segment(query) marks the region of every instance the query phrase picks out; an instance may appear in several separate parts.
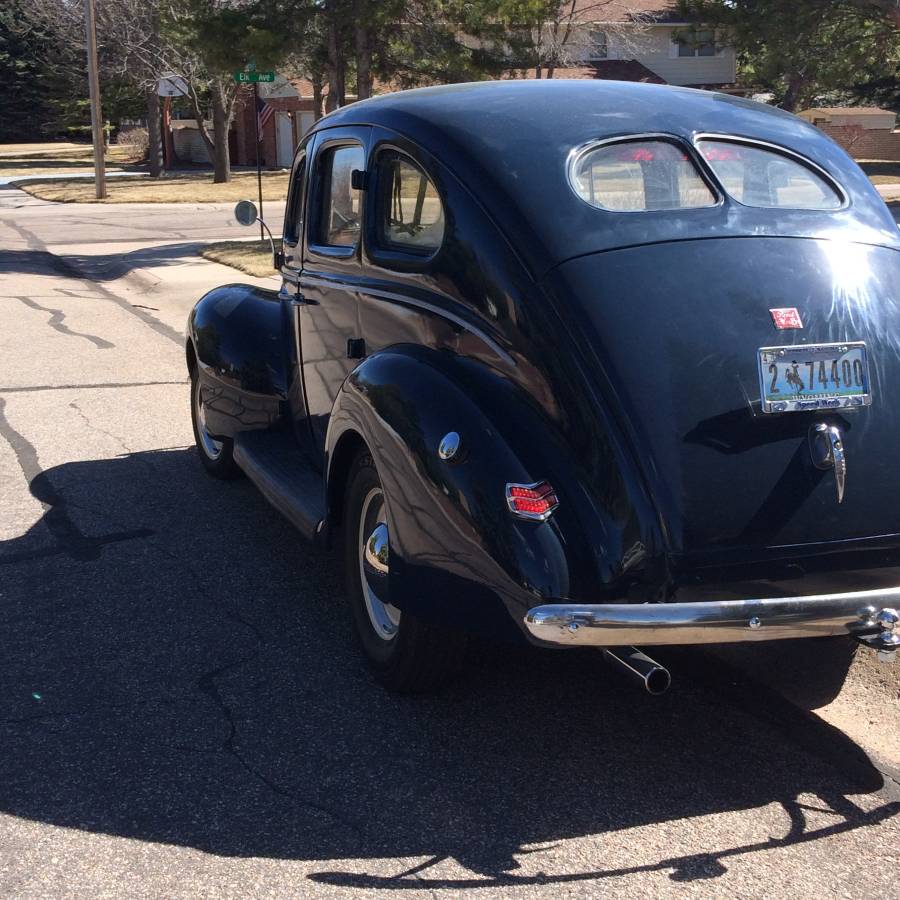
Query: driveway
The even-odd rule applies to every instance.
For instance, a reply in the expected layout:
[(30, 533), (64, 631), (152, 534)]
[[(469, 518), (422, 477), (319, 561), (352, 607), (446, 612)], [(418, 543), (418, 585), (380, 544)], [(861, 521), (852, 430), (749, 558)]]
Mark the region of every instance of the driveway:
[[(439, 698), (400, 699), (382, 692), (359, 662), (333, 561), (304, 543), (247, 482), (217, 483), (205, 476), (193, 450), (180, 325), (200, 285), (224, 274), (217, 266), (197, 267), (189, 290), (162, 276), (153, 303), (141, 303), (130, 260), (143, 253), (151, 272), (182, 272), (183, 257), (164, 247), (230, 235), (225, 210), (65, 207), (37, 204), (0, 210), (0, 485), (0, 593), (5, 627), (0, 669), (0, 894), (21, 897), (629, 897), (690, 896), (797, 897), (888, 895), (900, 862), (900, 786), (880, 771), (853, 740), (726, 666), (689, 652), (658, 654), (672, 667), (676, 686), (664, 697), (643, 696), (588, 653), (542, 653), (484, 646), (466, 679)], [(847, 665), (843, 647), (820, 659), (820, 667)]]

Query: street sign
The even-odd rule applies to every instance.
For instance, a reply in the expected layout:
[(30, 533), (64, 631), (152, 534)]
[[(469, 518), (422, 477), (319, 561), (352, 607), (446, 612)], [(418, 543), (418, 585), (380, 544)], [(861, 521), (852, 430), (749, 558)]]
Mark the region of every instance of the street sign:
[(234, 72), (234, 80), (238, 83), (271, 83), (275, 81), (275, 71), (264, 72), (252, 71)]

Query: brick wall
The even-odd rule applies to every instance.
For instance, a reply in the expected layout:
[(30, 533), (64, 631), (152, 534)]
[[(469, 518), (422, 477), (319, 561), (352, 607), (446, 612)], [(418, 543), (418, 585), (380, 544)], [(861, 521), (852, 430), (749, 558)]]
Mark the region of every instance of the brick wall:
[(900, 130), (876, 129), (864, 129), (858, 126), (819, 125), (820, 130), (836, 141), (855, 159), (870, 159), (900, 161)]
[[(236, 165), (255, 165), (256, 159), (255, 118), (256, 114), (252, 92), (246, 89), (238, 99), (232, 127), (235, 133), (236, 154), (231, 162)], [(277, 160), (276, 133), (276, 116), (272, 115), (264, 127), (260, 149), (260, 161), (264, 168), (275, 167)], [(313, 111), (313, 100), (305, 98), (272, 98), (268, 102), (277, 111), (296, 113)], [(296, 146), (298, 133), (295, 123), (294, 130), (294, 142)]]

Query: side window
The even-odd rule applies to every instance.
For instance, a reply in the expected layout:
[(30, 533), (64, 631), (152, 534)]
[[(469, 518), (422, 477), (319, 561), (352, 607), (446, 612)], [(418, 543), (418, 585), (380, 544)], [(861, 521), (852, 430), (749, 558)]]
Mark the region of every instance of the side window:
[(594, 206), (612, 211), (641, 211), (697, 208), (715, 205), (716, 198), (684, 150), (668, 141), (648, 139), (607, 144), (587, 149), (576, 158), (571, 173), (571, 183), (579, 197)]
[(381, 154), (378, 163), (378, 183), (379, 189), (376, 218), (376, 241), (382, 248), (419, 253), (432, 253), (441, 247), (445, 229), (444, 210), (436, 188), (424, 173), (415, 164), (393, 152)]
[(318, 212), (316, 243), (338, 247), (354, 247), (359, 239), (361, 219), (361, 191), (352, 186), (352, 171), (365, 169), (364, 149), (357, 144), (326, 148), (318, 157), (317, 166), (322, 180), (319, 195), (321, 206)]
[(291, 182), (286, 210), (283, 237), (284, 244), (294, 246), (299, 242), (303, 226), (303, 191), (306, 168), (306, 158), (304, 154), (295, 167)]
[(842, 199), (832, 186), (810, 168), (783, 154), (757, 146), (722, 140), (705, 139), (698, 142), (698, 148), (729, 194), (744, 205), (758, 207), (830, 210), (841, 208)]

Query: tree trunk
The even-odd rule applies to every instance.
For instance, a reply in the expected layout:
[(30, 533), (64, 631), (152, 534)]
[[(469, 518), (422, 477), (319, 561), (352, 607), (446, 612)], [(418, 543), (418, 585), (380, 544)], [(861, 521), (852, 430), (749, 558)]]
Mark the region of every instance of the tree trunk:
[(781, 101), (778, 105), (780, 108), (790, 112), (795, 112), (799, 105), (801, 98), (801, 92), (805, 83), (805, 79), (803, 75), (794, 71), (788, 78), (788, 85), (784, 95)]
[(224, 87), (220, 79), (213, 82), (211, 93), (213, 110), (213, 151), (214, 183), (224, 183), (231, 181), (230, 160), (228, 141), (228, 133), (230, 124)]
[(329, 92), (326, 101), (326, 111), (330, 112), (345, 105), (346, 98), (345, 85), (345, 67), (339, 35), (338, 14), (334, 0), (328, 4), (327, 51), (328, 60), (327, 68)]
[(547, 64), (546, 72), (547, 70), (546, 78), (553, 79), (556, 66), (555, 62), (551, 62)]
[(355, 46), (357, 70), (357, 99), (362, 100), (372, 96), (373, 81), (371, 72), (372, 58), (371, 40), (367, 4), (364, 0), (355, 0), (354, 9), (356, 22), (355, 31)]
[(542, 72), (542, 67), (540, 63), (535, 65), (535, 78), (540, 79), (543, 77)]
[(371, 71), (372, 54), (369, 29), (365, 26), (357, 26), (356, 31), (357, 90), (357, 99), (362, 100), (372, 96), (373, 81)]
[(160, 126), (160, 110), (156, 84), (145, 87), (145, 94), (147, 109), (148, 157), (149, 173), (151, 177), (158, 178), (163, 172), (163, 153), (162, 138)]
[(313, 91), (314, 115), (314, 120), (317, 121), (322, 117), (323, 113), (322, 102), (323, 104), (323, 82), (321, 76), (317, 74), (311, 78)]

